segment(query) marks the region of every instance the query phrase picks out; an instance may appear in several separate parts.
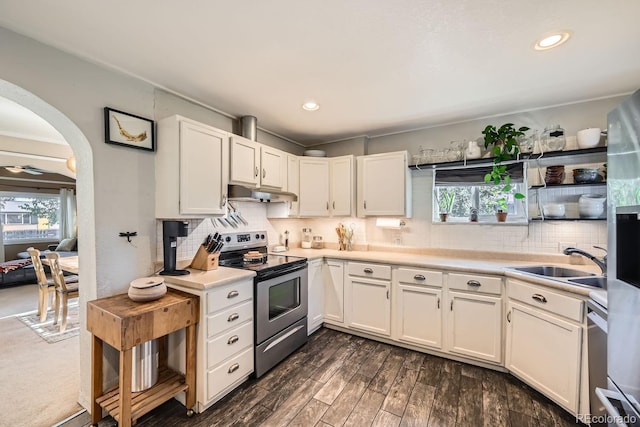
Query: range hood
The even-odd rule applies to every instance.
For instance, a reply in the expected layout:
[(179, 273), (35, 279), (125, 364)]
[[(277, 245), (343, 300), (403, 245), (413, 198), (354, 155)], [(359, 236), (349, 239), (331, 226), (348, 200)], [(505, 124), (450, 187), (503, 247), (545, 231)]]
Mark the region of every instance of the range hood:
[(228, 185), (228, 199), (232, 201), (272, 202), (287, 202), (291, 201), (294, 202), (298, 200), (297, 194), (275, 190), (271, 190), (250, 188), (239, 185)]
[[(228, 185), (228, 199), (234, 201), (273, 202), (294, 202), (299, 199), (296, 194), (277, 190), (269, 190), (246, 187), (239, 185)], [(242, 116), (240, 120), (241, 130), (241, 135), (253, 141), (257, 141), (257, 119), (253, 116)]]

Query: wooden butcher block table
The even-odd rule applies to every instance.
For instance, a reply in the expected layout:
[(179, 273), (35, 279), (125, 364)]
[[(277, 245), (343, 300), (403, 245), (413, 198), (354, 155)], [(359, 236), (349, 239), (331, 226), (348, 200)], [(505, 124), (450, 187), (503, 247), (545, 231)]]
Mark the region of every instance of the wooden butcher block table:
[[(106, 409), (113, 418), (117, 420), (120, 426), (129, 426), (146, 413), (184, 391), (187, 414), (193, 415), (192, 409), (195, 404), (196, 324), (199, 318), (199, 300), (197, 296), (170, 289), (164, 296), (157, 300), (148, 302), (134, 302), (125, 294), (89, 301), (87, 305), (87, 329), (93, 334), (92, 345), (92, 424), (97, 424), (102, 418), (102, 408)], [(144, 391), (132, 393), (132, 349), (137, 345), (166, 335), (184, 328), (186, 332), (186, 361), (185, 376), (167, 367), (163, 341), (160, 340), (159, 368), (158, 381), (154, 386)], [(103, 343), (107, 343), (120, 352), (119, 367), (119, 386), (107, 391), (103, 391)]]

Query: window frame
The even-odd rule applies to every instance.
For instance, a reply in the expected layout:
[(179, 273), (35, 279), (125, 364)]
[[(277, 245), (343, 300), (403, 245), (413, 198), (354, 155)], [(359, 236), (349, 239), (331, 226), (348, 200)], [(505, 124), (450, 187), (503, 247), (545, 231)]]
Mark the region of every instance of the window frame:
[(469, 216), (463, 217), (456, 217), (449, 214), (445, 223), (440, 220), (440, 213), (437, 195), (438, 188), (455, 187), (470, 187), (472, 208), (480, 209), (480, 189), (483, 187), (499, 187), (492, 183), (479, 182), (467, 183), (436, 184), (436, 175), (437, 169), (433, 169), (432, 182), (432, 224), (454, 225), (459, 224), (487, 224), (526, 225), (529, 223), (528, 208), (528, 195), (527, 166), (525, 162), (523, 165), (523, 177), (522, 182), (511, 182), (515, 192), (519, 192), (526, 195), (524, 199), (514, 199), (510, 206), (514, 206), (519, 213), (515, 214), (510, 210), (506, 222), (498, 222), (495, 214), (487, 215), (478, 215), (478, 222), (471, 222)]
[[(51, 228), (51, 230), (56, 230), (57, 235), (44, 238), (37, 238), (39, 237), (29, 238), (7, 239), (4, 234), (6, 232), (5, 227), (2, 230), (3, 234), (2, 239), (4, 245), (24, 244), (61, 241), (60, 230), (60, 218), (62, 201), (59, 193), (9, 191), (0, 191), (0, 198), (6, 197), (21, 198), (50, 198), (58, 200), (58, 228)], [(37, 223), (30, 223), (30, 217), (28, 223), (24, 221), (26, 215), (32, 215), (28, 212), (24, 212), (22, 215), (23, 221), (20, 223), (13, 223), (19, 225), (37, 225)], [(5, 223), (4, 219), (8, 213), (4, 211), (2, 207), (0, 207), (0, 221), (5, 225), (13, 225)]]

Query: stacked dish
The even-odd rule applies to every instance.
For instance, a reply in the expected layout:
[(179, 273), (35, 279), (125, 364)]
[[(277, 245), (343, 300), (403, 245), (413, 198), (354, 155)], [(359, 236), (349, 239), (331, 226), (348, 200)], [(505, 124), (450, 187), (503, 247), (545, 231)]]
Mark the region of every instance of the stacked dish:
[(601, 182), (602, 178), (599, 173), (598, 169), (590, 168), (577, 168), (573, 170), (574, 182), (580, 184)]
[(604, 212), (604, 204), (606, 197), (602, 195), (582, 195), (579, 199), (578, 204), (578, 208), (579, 214), (581, 218), (593, 219), (600, 218)]
[(545, 183), (549, 185), (560, 184), (564, 181), (565, 176), (564, 165), (558, 165), (556, 166), (551, 166), (547, 167), (545, 177)]

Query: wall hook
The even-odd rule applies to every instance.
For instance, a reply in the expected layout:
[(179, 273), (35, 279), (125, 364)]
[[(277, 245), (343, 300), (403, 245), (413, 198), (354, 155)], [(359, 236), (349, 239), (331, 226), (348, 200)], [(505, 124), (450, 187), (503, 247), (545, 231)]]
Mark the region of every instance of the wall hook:
[(131, 243), (131, 237), (133, 237), (137, 236), (137, 232), (120, 232), (119, 235), (121, 237), (126, 237), (128, 242)]

